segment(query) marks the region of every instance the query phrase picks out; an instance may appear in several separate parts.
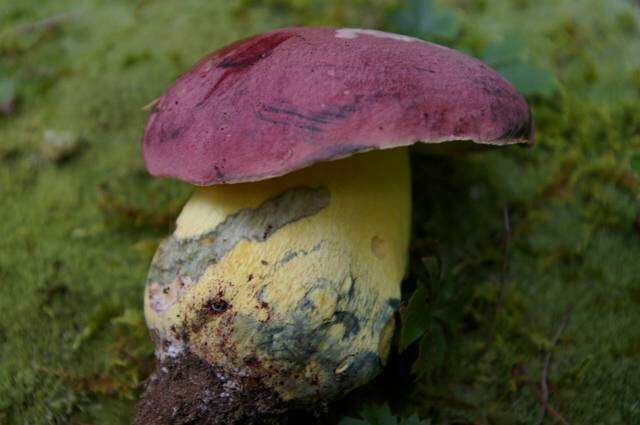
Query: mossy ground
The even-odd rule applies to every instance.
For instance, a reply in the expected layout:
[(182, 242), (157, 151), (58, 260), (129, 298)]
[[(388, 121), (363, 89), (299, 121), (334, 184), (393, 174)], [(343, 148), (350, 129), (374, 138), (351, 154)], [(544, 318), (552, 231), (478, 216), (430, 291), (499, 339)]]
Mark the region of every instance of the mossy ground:
[[(438, 423), (532, 423), (542, 406), (537, 396), (544, 353), (563, 316), (569, 320), (554, 349), (548, 376), (551, 406), (573, 424), (640, 424), (640, 237), (631, 226), (639, 206), (640, 182), (628, 166), (630, 156), (640, 148), (640, 6), (632, 1), (448, 0), (436, 6), (456, 15), (455, 34), (432, 30), (442, 41), (480, 56), (490, 57), (486, 46), (519, 38), (525, 50), (514, 53), (551, 72), (557, 83), (542, 90), (527, 90), (537, 124), (538, 144), (534, 149), (509, 149), (455, 158), (414, 157), (415, 246), (436, 247), (458, 292), (431, 297), (432, 317), (444, 328), (439, 367), (424, 371), (417, 385), (389, 402), (398, 414), (417, 413)], [(159, 95), (174, 78), (206, 52), (249, 34), (291, 24), (330, 24), (363, 27), (393, 28), (394, 0), (342, 2), (290, 1), (125, 1), (0, 1), (0, 102), (15, 98), (15, 107), (0, 122), (0, 423), (47, 423), (102, 424), (129, 423), (140, 385), (152, 368), (152, 348), (141, 313), (143, 284), (152, 253), (191, 191), (188, 185), (146, 177), (137, 144), (146, 114), (141, 108)], [(502, 208), (508, 207), (512, 226), (508, 279), (492, 342), (486, 351), (500, 286)], [(66, 156), (43, 155), (44, 131), (68, 132), (73, 144)]]

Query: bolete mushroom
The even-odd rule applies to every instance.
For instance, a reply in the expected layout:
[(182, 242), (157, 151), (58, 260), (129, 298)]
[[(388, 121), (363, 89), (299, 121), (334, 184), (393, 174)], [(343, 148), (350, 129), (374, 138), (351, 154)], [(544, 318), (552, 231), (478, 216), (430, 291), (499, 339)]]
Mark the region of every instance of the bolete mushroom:
[(407, 145), (462, 140), (495, 145), (533, 142), (532, 119), (525, 100), (510, 84), (481, 62), (450, 49), (410, 37), (371, 30), (319, 28), (286, 28), (240, 41), (204, 58), (172, 85), (154, 106), (142, 138), (142, 153), (150, 174), (176, 178), (200, 186), (179, 216), (174, 234), (162, 243), (153, 259), (145, 293), (145, 317), (156, 346), (159, 366), (138, 406), (137, 423), (178, 423), (201, 420), (210, 423), (265, 423), (290, 407), (330, 401), (374, 378), (387, 358), (406, 265), (410, 232), (411, 200)]

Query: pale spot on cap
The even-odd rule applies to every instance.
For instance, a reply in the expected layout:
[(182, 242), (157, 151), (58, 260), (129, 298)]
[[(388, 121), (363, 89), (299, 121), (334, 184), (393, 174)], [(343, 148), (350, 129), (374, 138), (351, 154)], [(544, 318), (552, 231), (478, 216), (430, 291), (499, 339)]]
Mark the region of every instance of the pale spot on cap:
[(360, 35), (366, 35), (373, 36), (379, 38), (384, 38), (391, 39), (399, 41), (408, 42), (414, 42), (418, 41), (423, 42), (423, 40), (408, 36), (404, 35), (386, 32), (378, 30), (365, 29), (351, 28), (344, 28), (340, 29), (337, 29), (335, 33), (335, 37), (340, 38), (348, 39), (352, 39), (356, 38)]

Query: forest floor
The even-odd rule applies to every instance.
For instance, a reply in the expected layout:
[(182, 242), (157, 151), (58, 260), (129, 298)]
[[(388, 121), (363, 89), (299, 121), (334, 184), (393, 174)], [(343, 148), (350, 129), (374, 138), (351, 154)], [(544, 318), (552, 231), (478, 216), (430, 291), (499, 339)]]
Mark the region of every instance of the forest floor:
[[(399, 5), (392, 0), (342, 2), (337, 0), (204, 1), (0, 0), (0, 316), (0, 424), (130, 424), (136, 398), (153, 366), (153, 350), (142, 315), (142, 294), (148, 265), (160, 239), (171, 231), (175, 217), (193, 189), (186, 184), (148, 177), (140, 159), (139, 140), (147, 113), (142, 108), (160, 95), (171, 81), (204, 54), (238, 38), (283, 26), (319, 24), (386, 29), (418, 36), (464, 50), (496, 68), (525, 93), (532, 107), (539, 143), (533, 148), (508, 148), (472, 155), (441, 157), (414, 151), (414, 232), (411, 271), (406, 283), (406, 298), (416, 286), (428, 295), (422, 306), (428, 319), (422, 342), (412, 344), (376, 382), (336, 408), (335, 421), (343, 414), (357, 418), (367, 402), (379, 406), (363, 411), (367, 423), (388, 423), (388, 404), (394, 416), (408, 417), (416, 412), (426, 423), (514, 424), (519, 423), (640, 424), (640, 230), (633, 225), (639, 208), (640, 180), (630, 166), (631, 157), (640, 150), (640, 9), (637, 3), (621, 0), (407, 1)], [(435, 279), (430, 258), (442, 259), (444, 279)], [(407, 303), (405, 326), (414, 326), (407, 311), (420, 303)], [(407, 371), (415, 360), (414, 376)]]

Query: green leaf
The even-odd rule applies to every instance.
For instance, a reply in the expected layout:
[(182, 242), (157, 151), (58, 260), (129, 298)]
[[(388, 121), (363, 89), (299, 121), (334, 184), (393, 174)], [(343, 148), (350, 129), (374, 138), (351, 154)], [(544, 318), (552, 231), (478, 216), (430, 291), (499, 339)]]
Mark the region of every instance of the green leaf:
[(388, 404), (384, 404), (382, 405), (372, 405), (365, 407), (361, 413), (362, 417), (369, 423), (372, 425), (397, 425), (398, 423), (397, 419), (392, 413), (390, 408)]
[(446, 352), (446, 339), (443, 328), (436, 320), (432, 321), (429, 334), (424, 336), (420, 341), (419, 356), (412, 368), (412, 372), (422, 377), (429, 375), (434, 370), (444, 364)]
[(500, 41), (491, 43), (486, 46), (481, 57), (482, 61), (493, 67), (497, 67), (525, 61), (527, 48), (522, 39), (518, 35), (509, 36)]
[(431, 425), (431, 420), (420, 420), (418, 416), (415, 414), (410, 417), (406, 418), (402, 423), (402, 425)]
[(338, 425), (432, 425), (430, 420), (423, 421), (415, 414), (408, 418), (402, 420), (393, 414), (388, 404), (381, 405), (370, 405), (365, 407), (359, 414), (365, 419), (358, 419), (349, 417), (345, 417), (341, 419)]
[(399, 32), (427, 39), (433, 38), (452, 39), (459, 34), (461, 27), (460, 21), (453, 9), (443, 7), (439, 5), (433, 0), (406, 0), (398, 10), (392, 15), (391, 20), (392, 29)]
[(557, 87), (557, 83), (554, 76), (550, 70), (537, 66), (530, 61), (528, 47), (525, 41), (517, 34), (506, 34), (501, 40), (488, 44), (481, 55), (481, 59), (500, 73), (520, 91), (526, 95), (549, 95), (553, 93)]
[(423, 335), (429, 329), (431, 318), (427, 301), (427, 292), (424, 284), (418, 282), (418, 286), (412, 295), (406, 308), (402, 313), (402, 327), (400, 337), (400, 349), (404, 350)]
[(632, 157), (630, 161), (630, 165), (633, 171), (640, 177), (640, 153), (635, 153)]
[(371, 425), (367, 421), (350, 417), (343, 417), (338, 424), (339, 425)]
[(507, 65), (497, 67), (497, 71), (503, 76), (521, 92), (525, 95), (532, 95), (536, 94), (545, 95), (550, 95), (556, 90), (557, 86), (555, 78), (551, 72), (547, 69), (523, 63)]
[(454, 38), (460, 31), (461, 25), (456, 14), (453, 10), (447, 9), (433, 15), (426, 34), (430, 34), (441, 38), (450, 39)]
[(425, 268), (429, 278), (431, 282), (438, 283), (441, 272), (441, 264), (437, 256), (430, 256), (423, 259), (422, 263)]

